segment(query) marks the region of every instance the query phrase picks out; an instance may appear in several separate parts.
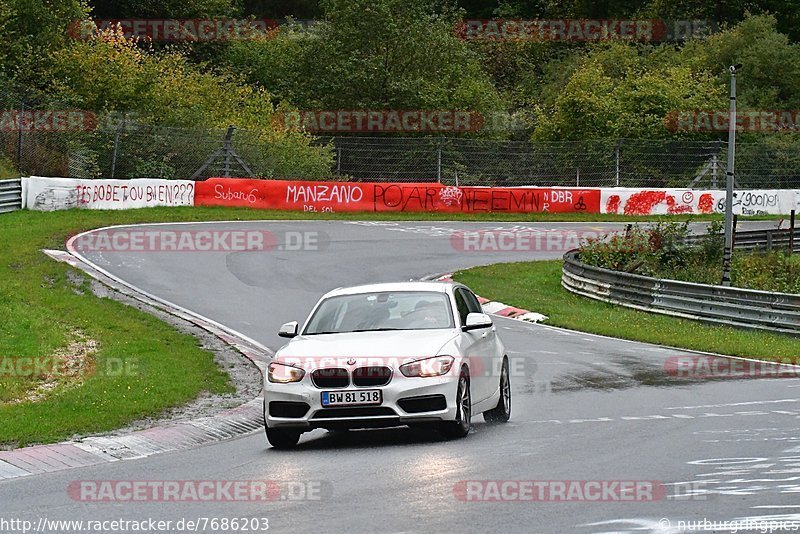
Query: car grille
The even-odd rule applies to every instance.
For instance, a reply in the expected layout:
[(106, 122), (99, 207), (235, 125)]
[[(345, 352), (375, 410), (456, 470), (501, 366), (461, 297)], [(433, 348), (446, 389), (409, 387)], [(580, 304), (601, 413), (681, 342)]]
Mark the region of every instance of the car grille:
[(418, 413), (443, 410), (447, 408), (446, 398), (442, 395), (429, 395), (423, 396), (409, 397), (398, 400), (398, 404), (406, 413)]
[(353, 407), (349, 408), (329, 408), (316, 412), (312, 418), (313, 419), (348, 418), (357, 418), (383, 416), (397, 416), (396, 412), (390, 408), (386, 407)]
[(360, 367), (353, 371), (353, 381), (354, 385), (362, 387), (367, 387), (382, 386), (388, 384), (392, 377), (392, 371), (389, 367), (381, 366)]
[(312, 372), (311, 377), (312, 381), (317, 388), (346, 388), (349, 384), (349, 374), (347, 369), (341, 368), (326, 368), (324, 369), (319, 369)]
[[(390, 382), (393, 374), (391, 368), (384, 366), (369, 366), (355, 369), (352, 374), (352, 381), (355, 386), (362, 387), (371, 387), (384, 386)], [(325, 368), (313, 371), (311, 375), (312, 382), (318, 389), (344, 388), (350, 386), (350, 375), (348, 370), (344, 368)]]

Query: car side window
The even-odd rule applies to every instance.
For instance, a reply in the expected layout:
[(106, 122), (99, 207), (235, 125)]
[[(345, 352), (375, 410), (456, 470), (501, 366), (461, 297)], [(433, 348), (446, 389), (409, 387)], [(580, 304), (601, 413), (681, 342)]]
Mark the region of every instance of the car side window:
[(471, 291), (467, 290), (462, 290), (464, 294), (465, 299), (469, 313), (483, 313), (483, 310), (477, 298)]
[(467, 316), (470, 312), (462, 291), (460, 288), (457, 288), (454, 293), (456, 304), (457, 309), (460, 319), (461, 324), (463, 327), (466, 323)]

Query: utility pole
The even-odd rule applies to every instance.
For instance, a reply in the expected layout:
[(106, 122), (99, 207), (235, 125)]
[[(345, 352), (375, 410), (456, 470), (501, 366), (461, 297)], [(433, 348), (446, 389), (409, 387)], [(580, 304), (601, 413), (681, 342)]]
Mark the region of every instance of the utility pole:
[(731, 74), (729, 132), (726, 177), (725, 242), (724, 246), (722, 286), (730, 286), (731, 268), (731, 258), (733, 250), (733, 234), (734, 230), (733, 213), (733, 197), (734, 183), (736, 116), (736, 70), (742, 67), (740, 63), (729, 68)]

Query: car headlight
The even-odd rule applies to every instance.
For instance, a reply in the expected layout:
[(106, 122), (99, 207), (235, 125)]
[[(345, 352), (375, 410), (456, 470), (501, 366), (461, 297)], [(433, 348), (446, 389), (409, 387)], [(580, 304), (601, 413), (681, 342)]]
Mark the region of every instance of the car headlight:
[(301, 368), (276, 362), (271, 362), (268, 367), (268, 381), (274, 383), (290, 383), (299, 382), (305, 376), (305, 371)]
[(433, 377), (445, 375), (450, 371), (456, 358), (449, 356), (437, 356), (418, 360), (402, 365), (399, 369), (404, 376), (409, 377)]

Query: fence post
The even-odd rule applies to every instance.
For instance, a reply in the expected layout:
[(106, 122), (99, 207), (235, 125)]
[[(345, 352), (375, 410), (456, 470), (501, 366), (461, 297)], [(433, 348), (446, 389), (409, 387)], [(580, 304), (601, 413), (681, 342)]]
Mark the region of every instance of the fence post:
[(718, 185), (717, 175), (718, 171), (718, 157), (715, 153), (712, 158), (712, 178), (711, 189), (716, 190)]
[(442, 184), (442, 142), (440, 137), (437, 147), (437, 179), (438, 183)]
[(337, 157), (336, 168), (337, 175), (341, 175), (341, 168), (342, 150), (341, 146), (340, 146), (336, 148)]
[(234, 126), (230, 125), (227, 131), (224, 142), (224, 154), (223, 173), (224, 177), (229, 178), (230, 176), (230, 167), (232, 152), (232, 137), (235, 130)]
[(789, 246), (789, 255), (793, 254), (794, 250), (795, 225), (796, 215), (796, 211), (791, 209), (790, 216), (790, 223)]
[(123, 115), (123, 121), (118, 125), (115, 133), (113, 149), (111, 167), (111, 180), (115, 179), (115, 172), (118, 153), (118, 148), (120, 136), (123, 127), (126, 119), (126, 115)]
[(615, 186), (618, 187), (620, 186), (620, 149), (623, 142), (621, 138), (616, 145), (615, 150)]
[(21, 174), (25, 174), (22, 168), (23, 138), (23, 130), (22, 126), (23, 122), (23, 118), (25, 110), (25, 102), (23, 97), (20, 102), (20, 112), (17, 122), (18, 133), (17, 146), (17, 160), (18, 170)]
[(580, 187), (580, 169), (578, 166), (576, 169), (576, 187)]

